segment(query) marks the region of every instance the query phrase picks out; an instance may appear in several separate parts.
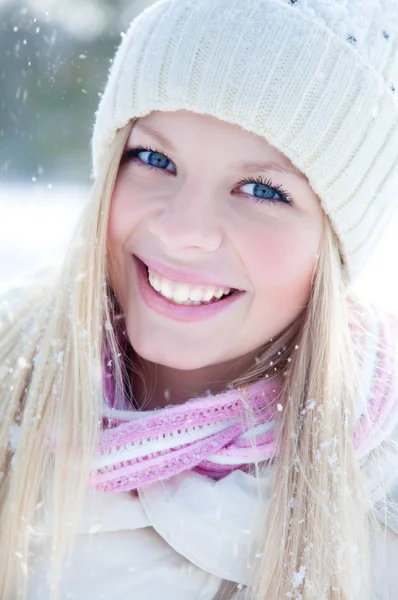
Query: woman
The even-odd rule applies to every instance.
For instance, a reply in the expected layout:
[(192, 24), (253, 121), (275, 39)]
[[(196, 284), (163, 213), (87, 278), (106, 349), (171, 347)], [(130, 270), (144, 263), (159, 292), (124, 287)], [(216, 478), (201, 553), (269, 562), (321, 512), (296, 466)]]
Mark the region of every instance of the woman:
[(394, 598), (398, 587), (394, 572), (387, 574), (397, 556), (395, 492), (398, 470), (394, 445), (397, 434), (397, 320), (356, 298), (350, 289), (397, 205), (398, 126), (394, 79), (398, 79), (396, 52), (398, 7), (394, 3), (314, 0), (164, 0), (153, 5), (133, 22), (116, 56), (97, 115), (93, 139), (94, 182), (92, 195), (61, 271), (39, 286), (36, 282), (18, 303), (16, 290), (4, 299), (0, 349), (2, 420), (1, 598), (103, 598), (168, 598), (354, 599)]

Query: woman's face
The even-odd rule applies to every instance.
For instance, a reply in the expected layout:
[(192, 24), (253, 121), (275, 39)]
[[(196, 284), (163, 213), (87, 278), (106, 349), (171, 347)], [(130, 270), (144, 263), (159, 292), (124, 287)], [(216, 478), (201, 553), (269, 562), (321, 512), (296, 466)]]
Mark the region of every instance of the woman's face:
[[(264, 139), (218, 119), (186, 111), (155, 112), (137, 121), (130, 135), (120, 167), (111, 205), (108, 236), (111, 282), (125, 314), (127, 333), (132, 346), (141, 357), (155, 363), (182, 370), (196, 369), (236, 359), (262, 346), (296, 319), (309, 299), (311, 282), (323, 230), (323, 211), (307, 180), (289, 161)], [(150, 278), (157, 291), (149, 284), (145, 265), (150, 267)], [(194, 300), (199, 304), (186, 305), (187, 298)], [(225, 297), (230, 289), (240, 291)], [(218, 301), (214, 296), (224, 293)]]

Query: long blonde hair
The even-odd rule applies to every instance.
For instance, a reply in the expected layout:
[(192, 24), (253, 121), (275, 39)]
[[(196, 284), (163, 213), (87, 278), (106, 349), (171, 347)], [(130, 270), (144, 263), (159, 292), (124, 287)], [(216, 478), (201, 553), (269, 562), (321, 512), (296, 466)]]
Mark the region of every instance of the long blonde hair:
[[(29, 580), (29, 554), (35, 539), (35, 523), (38, 514), (52, 513), (52, 591), (55, 598), (64, 555), (73, 540), (98, 439), (103, 389), (102, 352), (106, 344), (115, 369), (116, 391), (123, 394), (126, 376), (116, 329), (115, 305), (107, 273), (107, 228), (109, 208), (123, 150), (131, 129), (131, 123), (118, 133), (92, 190), (91, 196), (60, 271), (46, 286), (33, 290), (13, 313), (3, 315), (0, 327), (0, 507), (0, 597), (4, 600), (25, 597)], [(284, 385), (276, 428), (278, 452), (274, 493), (264, 521), (264, 537), (253, 568), (253, 583), (248, 590), (248, 598), (266, 600), (284, 598), (353, 600), (356, 582), (363, 582), (361, 600), (370, 596), (367, 578), (369, 567), (368, 518), (362, 475), (353, 450), (351, 415), (360, 390), (354, 340), (349, 328), (349, 301), (336, 239), (326, 217), (325, 232), (308, 305), (296, 321), (259, 352), (256, 367), (232, 384), (243, 385), (275, 372), (284, 374)], [(10, 448), (10, 432), (18, 424), (19, 437), (16, 449)]]

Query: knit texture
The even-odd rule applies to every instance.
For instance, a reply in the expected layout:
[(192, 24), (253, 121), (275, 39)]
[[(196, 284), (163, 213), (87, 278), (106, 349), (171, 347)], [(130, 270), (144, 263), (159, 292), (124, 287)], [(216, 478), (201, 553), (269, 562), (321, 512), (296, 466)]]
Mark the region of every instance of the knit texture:
[(141, 117), (154, 110), (169, 111), (184, 109), (214, 116), (262, 136), (283, 153), (306, 175), (330, 218), (339, 239), (348, 279), (352, 281), (356, 278), (382, 233), (397, 205), (398, 171), (398, 1), (388, 0), (161, 0), (142, 13), (131, 25), (117, 53), (97, 114), (92, 143), (94, 175), (98, 174), (102, 160), (118, 129), (135, 117)]
[[(229, 390), (220, 394), (191, 399), (183, 404), (148, 412), (113, 408), (112, 397), (105, 402), (102, 435), (90, 483), (103, 492), (129, 491), (165, 479), (191, 469), (216, 480), (224, 477), (233, 471), (276, 458), (275, 429), (277, 415), (284, 407), (279, 401), (283, 378), (265, 379), (239, 390)], [(372, 307), (363, 323), (350, 323), (361, 350), (360, 359), (364, 402), (360, 402), (360, 390), (354, 416), (353, 443), (358, 459), (364, 458), (386, 438), (396, 424), (398, 416), (398, 324), (395, 318), (379, 313)], [(317, 453), (320, 459), (322, 452), (328, 452), (328, 460), (332, 468), (336, 459), (336, 445), (342, 442), (334, 437), (327, 443), (322, 444)], [(321, 402), (310, 399), (300, 414), (305, 418), (315, 418), (322, 409)]]

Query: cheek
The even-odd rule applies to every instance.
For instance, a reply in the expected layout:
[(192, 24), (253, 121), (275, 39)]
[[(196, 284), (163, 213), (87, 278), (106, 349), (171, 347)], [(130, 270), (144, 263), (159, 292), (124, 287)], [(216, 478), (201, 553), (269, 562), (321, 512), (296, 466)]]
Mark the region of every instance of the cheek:
[(120, 177), (116, 182), (111, 202), (108, 223), (108, 237), (112, 244), (115, 244), (125, 238), (130, 226), (131, 216), (131, 208), (129, 205), (129, 199), (131, 196), (126, 185), (122, 183), (123, 181)]
[(115, 187), (110, 206), (108, 219), (107, 234), (108, 266), (108, 270), (111, 284), (120, 300), (124, 297), (127, 292), (123, 289), (126, 276), (124, 271), (126, 268), (129, 243), (130, 237), (136, 229), (138, 220), (132, 199), (131, 192), (123, 182), (117, 181)]
[(119, 270), (123, 251), (123, 246), (126, 234), (121, 215), (115, 196), (113, 196), (111, 203), (108, 220), (107, 233), (108, 268), (111, 274)]
[(305, 303), (308, 299), (310, 292), (311, 280), (321, 237), (321, 228), (318, 223), (313, 223), (308, 227), (304, 227), (299, 222), (289, 226), (281, 227), (277, 226), (259, 235), (253, 236), (247, 250), (247, 263), (250, 267), (254, 291), (259, 294), (263, 302), (277, 303), (279, 310), (283, 306), (287, 306), (288, 299), (292, 300), (295, 305)]
[(108, 244), (115, 255), (119, 256), (131, 236), (144, 216), (146, 204), (141, 194), (137, 191), (128, 177), (119, 176), (116, 182), (111, 202), (109, 214), (107, 234), (108, 234)]

